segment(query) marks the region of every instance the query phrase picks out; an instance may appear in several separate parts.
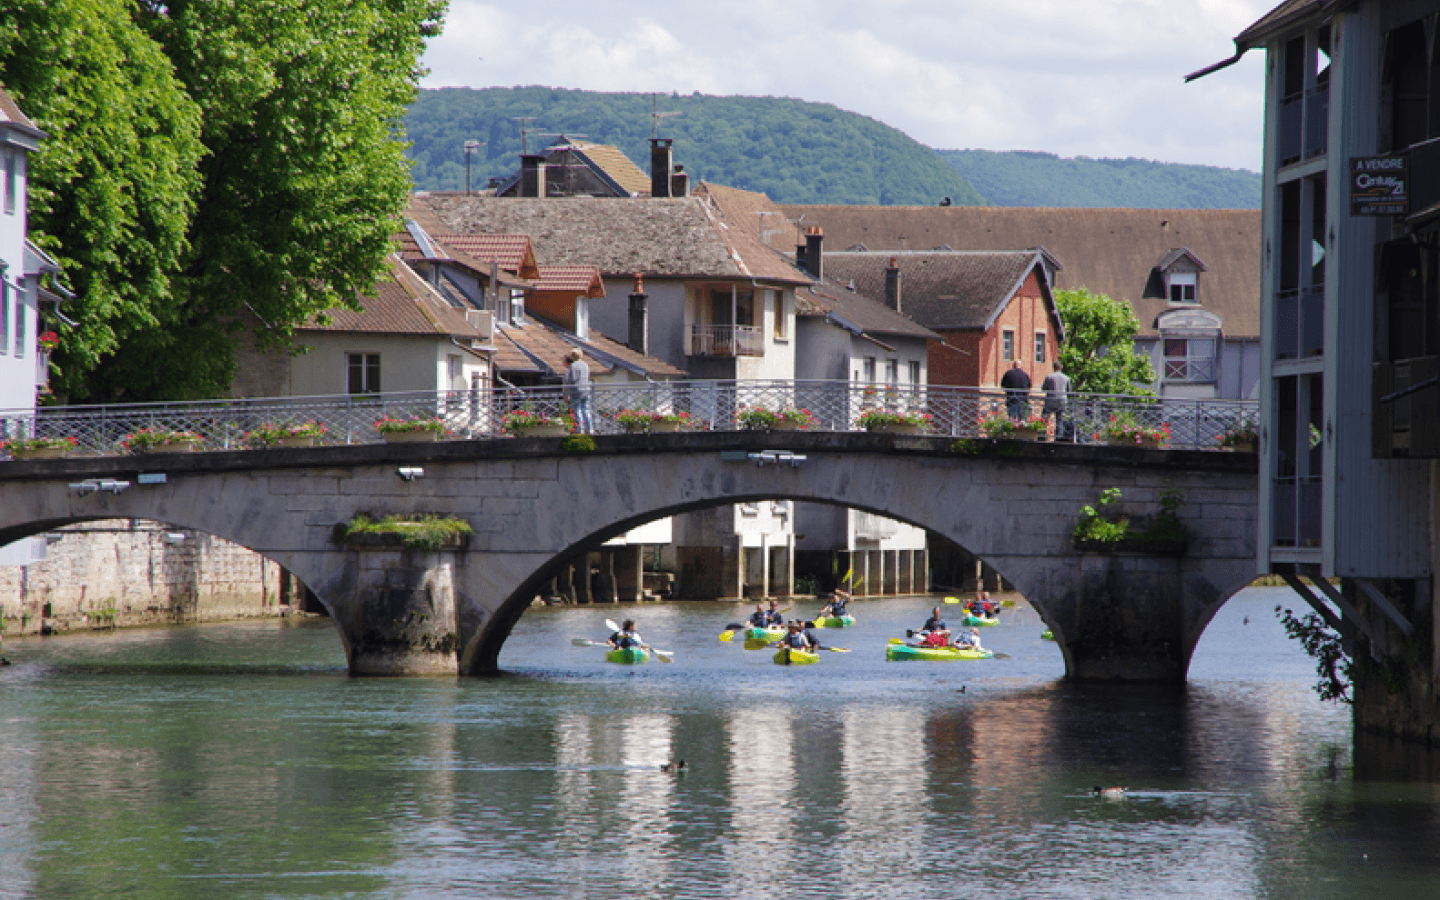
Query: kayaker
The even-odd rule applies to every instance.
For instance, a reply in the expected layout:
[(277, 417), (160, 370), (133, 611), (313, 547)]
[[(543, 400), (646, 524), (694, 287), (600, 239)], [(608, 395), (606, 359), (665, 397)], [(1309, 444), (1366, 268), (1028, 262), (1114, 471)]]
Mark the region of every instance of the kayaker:
[(621, 629), (610, 636), (608, 643), (613, 649), (623, 649), (631, 647), (644, 647), (645, 643), (636, 630), (634, 620), (627, 619), (623, 623)]
[(961, 633), (957, 641), (957, 646), (977, 651), (982, 651), (978, 628), (971, 627), (968, 631), (962, 629)]
[(782, 612), (778, 609), (778, 600), (770, 600), (770, 609), (765, 612), (766, 623), (764, 627), (781, 626), (783, 627), (785, 623)]
[(817, 637), (811, 629), (812, 623), (801, 623), (797, 622), (801, 627), (802, 635), (809, 644), (812, 650), (815, 651), (822, 649), (821, 644)]
[(840, 589), (836, 589), (833, 594), (828, 605), (821, 612), (821, 616), (828, 616), (838, 618), (843, 617), (846, 613), (846, 606), (850, 598), (848, 594)]
[(757, 603), (756, 610), (749, 618), (749, 625), (756, 628), (766, 628), (768, 623), (769, 617), (762, 604)]
[(939, 606), (932, 608), (931, 616), (925, 623), (921, 630), (924, 636), (923, 643), (929, 646), (945, 646), (949, 641), (950, 632), (945, 622), (940, 616)]
[(791, 621), (788, 626), (787, 632), (778, 642), (781, 647), (785, 647), (795, 650), (808, 651), (812, 648), (810, 642), (802, 631), (799, 622)]

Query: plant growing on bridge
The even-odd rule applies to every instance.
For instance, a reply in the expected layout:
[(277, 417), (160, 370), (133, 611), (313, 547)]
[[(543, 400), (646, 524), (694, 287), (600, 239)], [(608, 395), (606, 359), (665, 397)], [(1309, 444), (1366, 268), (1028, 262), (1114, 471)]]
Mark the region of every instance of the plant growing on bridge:
[(879, 408), (869, 408), (862, 411), (857, 421), (858, 425), (866, 430), (873, 431), (880, 430), (893, 425), (905, 425), (921, 427), (927, 427), (931, 420), (931, 415), (924, 413), (909, 413)]
[(1121, 489), (1112, 487), (1103, 491), (1096, 506), (1086, 505), (1081, 508), (1081, 517), (1072, 533), (1074, 538), (1078, 542), (1116, 543), (1125, 538), (1129, 530), (1129, 518), (1110, 519), (1106, 514), (1110, 506), (1121, 498)]
[(0, 449), (15, 455), (26, 452), (48, 450), (63, 450), (67, 451), (79, 445), (76, 437), (66, 437), (43, 437), (17, 438), (0, 441)]
[(581, 454), (594, 452), (597, 448), (597, 444), (592, 436), (584, 434), (571, 434), (561, 440), (560, 447), (561, 452)]
[(1160, 491), (1158, 502), (1160, 509), (1151, 525), (1142, 529), (1133, 528), (1129, 517), (1111, 517), (1108, 509), (1121, 499), (1121, 489), (1112, 487), (1103, 491), (1097, 504), (1082, 506), (1080, 519), (1071, 534), (1078, 547), (1085, 550), (1088, 546), (1117, 547), (1123, 543), (1132, 551), (1165, 554), (1183, 553), (1188, 541), (1188, 535), (1179, 517), (1179, 511), (1184, 501), (1183, 493), (1178, 488), (1168, 487)]
[(1320, 616), (1312, 612), (1302, 618), (1297, 616), (1290, 610), (1277, 605), (1275, 611), (1288, 635), (1299, 641), (1308, 654), (1315, 658), (1319, 682), (1313, 687), (1322, 700), (1353, 703), (1352, 688), (1355, 662), (1344, 652), (1341, 636), (1331, 629)]
[(1250, 417), (1245, 417), (1237, 420), (1217, 438), (1218, 445), (1224, 448), (1232, 448), (1242, 446), (1253, 448), (1258, 441), (1258, 434), (1257, 425), (1254, 419)]
[(567, 414), (554, 414), (528, 409), (518, 409), (507, 413), (502, 419), (502, 428), (507, 434), (518, 435), (529, 429), (546, 426), (563, 426), (569, 431), (573, 431), (575, 427), (575, 421)]
[(1096, 439), (1103, 438), (1109, 442), (1139, 446), (1151, 445), (1163, 446), (1169, 442), (1170, 432), (1168, 422), (1157, 426), (1150, 426), (1139, 422), (1133, 412), (1127, 410), (1112, 414), (1100, 433), (1095, 435)]
[(363, 514), (358, 514), (348, 523), (340, 527), (342, 543), (355, 543), (357, 538), (364, 536), (393, 535), (407, 548), (433, 551), (458, 545), (474, 532), (472, 526), (465, 520), (452, 516), (425, 515), (403, 518), (392, 514), (375, 521)]
[(286, 440), (307, 438), (316, 439), (324, 435), (326, 426), (313, 420), (303, 422), (289, 421), (279, 423), (265, 423), (242, 435), (242, 440), (252, 446), (264, 447), (275, 446)]
[(202, 442), (202, 436), (194, 431), (182, 430), (173, 430), (161, 427), (139, 429), (126, 436), (121, 445), (127, 452), (138, 453), (150, 451), (155, 449), (188, 444), (194, 445)]
[(1018, 422), (1007, 415), (997, 413), (982, 420), (979, 425), (980, 432), (986, 437), (994, 439), (1014, 438), (1019, 432), (1029, 432), (1037, 436), (1045, 434), (1048, 429), (1048, 422), (1040, 415), (1032, 415)]
[(749, 407), (741, 406), (736, 414), (737, 424), (744, 429), (757, 430), (773, 429), (781, 422), (781, 415), (774, 411), (761, 407), (755, 406)]
[(445, 421), (437, 417), (423, 417), (399, 418), (387, 416), (374, 423), (375, 428), (381, 433), (442, 432), (446, 431)]

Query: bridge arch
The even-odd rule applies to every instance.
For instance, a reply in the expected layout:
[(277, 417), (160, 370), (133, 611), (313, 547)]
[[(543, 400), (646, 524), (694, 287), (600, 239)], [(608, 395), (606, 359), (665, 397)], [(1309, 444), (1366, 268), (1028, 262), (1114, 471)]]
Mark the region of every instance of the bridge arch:
[[(423, 640), (443, 647), (429, 658), (468, 676), (495, 671), (499, 650), (525, 605), (561, 559), (657, 517), (724, 504), (774, 498), (852, 507), (928, 528), (988, 561), (1034, 603), (1061, 640), (1068, 674), (1079, 679), (1182, 681), (1191, 651), (1215, 607), (1254, 576), (1255, 460), (1244, 455), (1042, 444), (960, 445), (938, 438), (842, 433), (709, 433), (602, 437), (594, 454), (565, 454), (545, 439), (208, 453), (161, 461), (153, 457), (98, 458), (0, 465), (0, 486), (17, 501), (0, 510), (0, 541), (87, 515), (150, 518), (219, 535), (275, 559), (305, 580), (330, 610), (346, 639), (352, 671), (365, 673), (354, 653), (362, 631), (384, 632), (385, 609), (367, 609), (355, 551), (334, 545), (333, 528), (359, 512), (460, 515), (477, 528), (467, 550), (390, 563), (412, 569), (412, 589), (451, 597), (453, 629), (383, 641)], [(1077, 553), (1069, 537), (1080, 508), (1108, 487), (1121, 487), (1127, 515), (1153, 514), (1160, 490), (1176, 488), (1187, 498), (1181, 514), (1192, 536), (1185, 556), (1168, 558)], [(76, 490), (73, 485), (106, 479), (128, 479), (132, 486), (118, 493)], [(139, 467), (164, 468), (165, 484), (138, 485)], [(423, 479), (399, 478), (399, 466), (424, 468)], [(766, 451), (791, 457), (778, 462), (751, 458)]]

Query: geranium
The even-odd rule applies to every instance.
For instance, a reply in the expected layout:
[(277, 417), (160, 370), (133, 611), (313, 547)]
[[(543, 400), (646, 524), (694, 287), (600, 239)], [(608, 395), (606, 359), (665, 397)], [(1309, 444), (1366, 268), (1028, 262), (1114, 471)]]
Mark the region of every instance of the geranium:
[(138, 453), (158, 448), (184, 444), (198, 444), (204, 439), (196, 432), (184, 430), (173, 430), (160, 427), (140, 429), (126, 436), (121, 445), (127, 452)]
[(446, 427), (444, 421), (437, 417), (415, 417), (403, 419), (387, 416), (373, 423), (379, 433), (446, 432)]
[(621, 409), (614, 417), (617, 422), (628, 430), (637, 431), (648, 428), (653, 418), (653, 412), (631, 409)]
[(651, 422), (679, 423), (683, 427), (688, 428), (693, 426), (698, 420), (689, 412), (673, 412), (658, 412), (651, 415)]
[(40, 347), (48, 351), (57, 348), (60, 342), (58, 335), (52, 331), (46, 331), (38, 335), (37, 342)]
[(858, 425), (867, 430), (879, 430), (891, 425), (904, 425), (922, 427), (928, 426), (931, 421), (931, 415), (923, 413), (908, 413), (877, 408), (870, 408), (862, 411), (858, 419)]
[(293, 420), (281, 423), (266, 423), (241, 436), (248, 445), (264, 447), (277, 445), (285, 440), (301, 438), (319, 438), (326, 432), (323, 424), (315, 421), (297, 422)]
[(982, 420), (978, 427), (984, 436), (994, 439), (1001, 439), (1013, 437), (1019, 432), (1029, 432), (1039, 435), (1045, 434), (1049, 425), (1042, 416), (1036, 415), (1017, 421), (1004, 414), (994, 414)]
[(1258, 440), (1257, 426), (1253, 420), (1241, 420), (1234, 424), (1222, 434), (1217, 437), (1217, 441), (1221, 447), (1233, 447), (1241, 445), (1254, 445)]
[(776, 427), (781, 421), (780, 414), (762, 407), (742, 407), (736, 413), (736, 421), (742, 428), (754, 430), (770, 429)]
[(568, 415), (544, 413), (532, 410), (520, 409), (506, 414), (502, 419), (502, 430), (513, 435), (517, 435), (528, 429), (550, 425), (562, 426), (568, 431), (573, 431), (575, 426), (574, 420)]
[(40, 450), (72, 449), (78, 445), (78, 439), (74, 437), (45, 437), (17, 438), (0, 441), (0, 449), (10, 453)]
[(1130, 412), (1112, 415), (1100, 434), (1094, 435), (1098, 439), (1102, 438), (1115, 443), (1132, 444), (1137, 446), (1154, 445), (1159, 446), (1168, 443), (1170, 436), (1168, 422), (1157, 426), (1148, 426), (1138, 423)]

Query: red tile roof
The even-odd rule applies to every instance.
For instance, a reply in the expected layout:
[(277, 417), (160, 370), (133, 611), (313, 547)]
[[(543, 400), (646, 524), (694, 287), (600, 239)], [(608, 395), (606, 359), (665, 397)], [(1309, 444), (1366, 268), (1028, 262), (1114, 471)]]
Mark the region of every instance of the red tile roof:
[(540, 265), (535, 291), (546, 292), (563, 292), (574, 295), (582, 294), (590, 298), (603, 298), (605, 294), (604, 284), (598, 269), (593, 266)]

